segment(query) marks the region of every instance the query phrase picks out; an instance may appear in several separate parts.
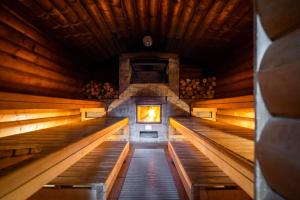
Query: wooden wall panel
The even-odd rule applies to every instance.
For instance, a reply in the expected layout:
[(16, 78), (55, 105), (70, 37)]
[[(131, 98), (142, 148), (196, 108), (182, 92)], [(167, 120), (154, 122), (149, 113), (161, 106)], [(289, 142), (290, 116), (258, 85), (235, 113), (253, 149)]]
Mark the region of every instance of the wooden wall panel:
[(254, 75), (253, 68), (253, 45), (251, 41), (246, 42), (239, 47), (234, 49), (232, 53), (226, 58), (223, 66), (220, 66), (221, 70), (217, 70), (217, 84), (215, 96), (217, 98), (221, 98), (232, 97), (236, 96), (249, 95), (253, 94), (253, 79)]
[[(300, 198), (300, 167), (299, 144), (300, 136), (299, 132), (300, 124), (300, 111), (299, 107), (300, 93), (300, 81), (299, 77), (300, 71), (300, 56), (299, 52), (300, 30), (299, 16), (300, 5), (299, 1), (286, 0), (262, 0), (257, 2), (257, 7), (262, 26), (262, 28), (258, 19), (258, 30), (263, 29), (266, 33), (261, 30), (261, 36), (258, 41), (267, 42), (271, 44), (269, 46), (258, 44), (257, 51), (257, 84), (258, 87), (256, 97), (259, 100), (256, 105), (257, 121), (258, 128), (256, 133), (258, 142), (256, 146), (257, 150), (257, 170), (258, 176), (257, 183), (261, 184), (257, 188), (257, 199), (263, 199), (270, 195), (272, 199), (288, 199), (295, 200)], [(263, 60), (260, 61), (261, 55)]]
[(60, 46), (54, 41), (45, 36), (45, 34), (39, 31), (31, 24), (0, 3), (0, 86), (0, 90), (10, 92), (14, 92), (32, 94), (61, 97), (80, 98), (80, 89), (84, 75), (83, 73), (79, 74), (81, 67), (73, 63)]

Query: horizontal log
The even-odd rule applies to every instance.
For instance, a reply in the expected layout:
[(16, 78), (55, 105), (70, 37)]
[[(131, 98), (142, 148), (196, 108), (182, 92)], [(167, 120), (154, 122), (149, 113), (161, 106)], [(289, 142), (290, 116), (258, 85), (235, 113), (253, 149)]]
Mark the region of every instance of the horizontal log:
[(218, 85), (216, 88), (216, 94), (218, 93), (222, 93), (226, 92), (231, 93), (229, 92), (234, 92), (245, 89), (252, 88), (254, 87), (254, 83), (253, 78), (247, 78), (249, 79), (244, 79), (240, 81), (236, 82), (229, 83), (225, 85)]
[(37, 53), (27, 49), (17, 44), (5, 39), (0, 39), (0, 50), (14, 56), (16, 56), (20, 58), (40, 66), (42, 66), (52, 71), (59, 72), (57, 73), (62, 73), (67, 77), (71, 75), (75, 77), (79, 77), (78, 75), (74, 73), (66, 67), (63, 67), (45, 57), (38, 54)]
[(277, 192), (285, 198), (293, 200), (300, 199), (299, 187), (300, 177), (300, 169), (299, 160), (300, 144), (299, 146), (300, 136), (299, 132), (300, 128), (300, 120), (298, 119), (281, 118), (271, 117), (263, 129), (259, 140), (257, 144), (257, 154), (258, 162), (263, 173), (264, 177), (273, 190)]
[(271, 39), (276, 39), (283, 35), (296, 29), (300, 27), (300, 2), (292, 0), (258, 0), (257, 3), (257, 10), (260, 17), (263, 28)]
[(65, 75), (46, 69), (41, 66), (34, 63), (29, 62), (23, 59), (15, 57), (9, 54), (2, 51), (0, 51), (0, 54), (1, 66), (11, 69), (18, 70), (24, 72), (29, 73), (50, 79), (52, 79), (58, 81), (63, 82), (70, 85), (78, 85), (81, 83), (76, 80), (72, 78), (66, 77)]
[(11, 13), (10, 12), (6, 6), (6, 8), (0, 7), (0, 21), (8, 25), (16, 30), (21, 33), (25, 35), (38, 43), (51, 49), (52, 51), (56, 51), (61, 52), (60, 48), (56, 45), (48, 40), (42, 33), (33, 28), (34, 27), (29, 24), (31, 23), (24, 23), (24, 19), (20, 20), (21, 19), (15, 16)]
[(233, 73), (229, 75), (220, 76), (218, 79), (218, 87), (225, 85), (232, 84), (236, 82), (237, 82), (249, 79), (253, 79), (254, 75), (253, 69), (247, 69), (249, 70), (240, 71), (242, 72)]
[(2, 68), (0, 63), (0, 83), (1, 81), (0, 87), (2, 91), (7, 91), (11, 92), (24, 93), (41, 95), (52, 96), (65, 97), (80, 98), (80, 87), (69, 86), (69, 85), (56, 81), (28, 73), (3, 67)]
[(0, 122), (7, 122), (25, 120), (36, 119), (43, 118), (56, 117), (63, 116), (80, 115), (81, 113), (79, 109), (30, 109), (16, 110), (11, 109), (7, 110), (0, 110)]
[(252, 87), (250, 88), (246, 88), (242, 90), (233, 91), (229, 92), (222, 92), (216, 93), (215, 98), (225, 98), (236, 97), (241, 96), (252, 95), (254, 92), (254, 88)]
[(14, 93), (0, 92), (0, 109), (67, 109), (90, 108), (102, 108), (106, 106), (103, 102), (95, 101), (78, 100), (61, 98), (48, 97), (31, 95), (20, 94)]
[(192, 102), (191, 108), (196, 108), (198, 107), (201, 108), (201, 107), (206, 108), (254, 108), (254, 96), (252, 95), (249, 95), (245, 96), (236, 97), (219, 99), (208, 100), (204, 100)]
[(300, 117), (300, 108), (299, 104), (300, 100), (300, 87), (299, 83), (300, 65), (300, 55), (299, 57), (300, 47), (299, 43), (300, 35), (300, 29), (272, 43), (267, 50), (261, 63), (260, 70), (258, 73), (258, 77), (261, 94), (269, 111), (274, 115), (277, 115), (291, 117)]
[(217, 113), (216, 117), (216, 121), (224, 123), (231, 124), (233, 125), (242, 127), (247, 128), (254, 130), (255, 126), (255, 122), (254, 118), (242, 117), (226, 115), (219, 114)]
[(25, 120), (10, 122), (1, 122), (0, 125), (0, 137), (4, 137), (12, 135), (20, 134), (29, 132), (48, 128), (62, 125), (81, 121), (81, 115), (73, 115), (71, 116), (50, 117), (49, 118), (35, 119)]

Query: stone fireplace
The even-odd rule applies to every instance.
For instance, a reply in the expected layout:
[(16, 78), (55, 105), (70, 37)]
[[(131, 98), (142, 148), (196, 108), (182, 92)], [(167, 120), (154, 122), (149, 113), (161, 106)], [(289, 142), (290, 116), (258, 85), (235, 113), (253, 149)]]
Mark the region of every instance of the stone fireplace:
[[(108, 107), (108, 115), (118, 117), (129, 117), (130, 140), (136, 142), (159, 142), (168, 140), (168, 120), (170, 116), (185, 116), (189, 115), (190, 109), (188, 105), (178, 97), (179, 85), (179, 60), (177, 54), (159, 53), (147, 53), (145, 54), (140, 53), (136, 54), (123, 54), (119, 60), (119, 90), (120, 92), (119, 99), (114, 100)], [(132, 82), (132, 76), (138, 71), (140, 78), (137, 80), (142, 81), (141, 74), (152, 74), (155, 79), (151, 80), (147, 76), (146, 82), (142, 83)], [(156, 69), (164, 69), (167, 77), (158, 82)], [(131, 65), (133, 60), (142, 60), (152, 60), (148, 63), (143, 63), (143, 67), (137, 66), (135, 61), (135, 66)], [(163, 67), (161, 63), (156, 63), (152, 61), (156, 59), (165, 61), (166, 65)]]

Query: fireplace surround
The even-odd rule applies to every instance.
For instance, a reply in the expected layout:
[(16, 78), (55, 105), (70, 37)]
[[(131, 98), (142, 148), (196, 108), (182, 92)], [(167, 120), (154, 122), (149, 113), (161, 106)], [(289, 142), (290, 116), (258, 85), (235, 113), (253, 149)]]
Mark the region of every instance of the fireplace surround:
[[(172, 116), (188, 116), (190, 111), (189, 105), (180, 99), (178, 95), (179, 87), (179, 58), (176, 54), (153, 52), (148, 52), (144, 53), (122, 54), (119, 60), (119, 99), (114, 100), (108, 107), (108, 116), (117, 117), (128, 117), (129, 121), (130, 137), (130, 141), (135, 142), (164, 142), (168, 141), (168, 119)], [(161, 81), (154, 81), (156, 76), (153, 75), (153, 81), (142, 80), (146, 82), (141, 83), (140, 81), (132, 82), (137, 74), (133, 71), (146, 73), (148, 69), (154, 71), (160, 70), (161, 65), (156, 64), (152, 61), (147, 64), (144, 59), (147, 58), (159, 58), (165, 62), (166, 78), (156, 79)], [(155, 105), (160, 107), (159, 120), (155, 121), (146, 121), (138, 119), (138, 106), (153, 106)], [(148, 134), (144, 132), (155, 133), (156, 136), (143, 137)], [(145, 62), (137, 62), (141, 59)], [(156, 113), (153, 110), (151, 114), (152, 115)], [(135, 65), (133, 68), (132, 66), (135, 61)]]

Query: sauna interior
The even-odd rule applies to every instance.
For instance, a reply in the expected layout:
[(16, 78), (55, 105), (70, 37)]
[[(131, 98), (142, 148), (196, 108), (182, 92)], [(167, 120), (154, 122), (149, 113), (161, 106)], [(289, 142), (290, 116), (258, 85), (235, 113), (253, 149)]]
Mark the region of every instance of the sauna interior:
[(57, 200), (61, 199), (92, 200), (100, 199), (121, 200), (174, 200), (178, 199), (201, 200), (300, 200), (300, 194), (300, 87), (300, 1), (293, 0), (71, 0), (0, 0), (0, 200)]

